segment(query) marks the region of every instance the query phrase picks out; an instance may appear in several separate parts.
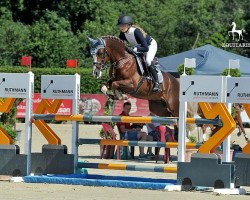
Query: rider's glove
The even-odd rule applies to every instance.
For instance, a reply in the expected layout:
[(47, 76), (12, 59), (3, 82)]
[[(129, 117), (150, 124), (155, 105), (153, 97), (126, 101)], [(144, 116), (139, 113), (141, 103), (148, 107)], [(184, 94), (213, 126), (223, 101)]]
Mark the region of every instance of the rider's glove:
[(138, 51), (137, 47), (134, 47), (133, 50), (135, 53), (138, 53)]

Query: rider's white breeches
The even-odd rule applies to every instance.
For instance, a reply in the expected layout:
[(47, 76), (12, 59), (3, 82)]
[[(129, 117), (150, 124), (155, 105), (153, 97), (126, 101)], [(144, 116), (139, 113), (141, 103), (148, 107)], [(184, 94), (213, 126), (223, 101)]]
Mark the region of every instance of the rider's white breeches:
[(146, 54), (146, 62), (148, 66), (150, 66), (156, 54), (157, 50), (157, 42), (153, 39), (152, 38), (151, 44), (148, 46), (149, 48), (148, 52)]

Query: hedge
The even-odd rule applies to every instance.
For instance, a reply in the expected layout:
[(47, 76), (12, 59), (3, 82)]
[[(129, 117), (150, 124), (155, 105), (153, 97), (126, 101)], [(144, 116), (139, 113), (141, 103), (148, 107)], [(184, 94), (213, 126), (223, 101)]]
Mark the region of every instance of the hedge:
[[(89, 93), (91, 94), (100, 93), (101, 84), (105, 82), (107, 82), (108, 79), (106, 75), (106, 71), (104, 71), (102, 78), (103, 79), (95, 79), (92, 75), (92, 68), (82, 68), (78, 70), (78, 72), (81, 77), (81, 93)], [(75, 73), (75, 69), (69, 68), (64, 69), (62, 68), (33, 68), (32, 71), (33, 72), (35, 76), (34, 91), (36, 93), (40, 93), (41, 91), (41, 75), (74, 75)], [(13, 67), (2, 67), (0, 68), (0, 72), (5, 73), (27, 73), (29, 68), (17, 66), (15, 67), (11, 66)]]

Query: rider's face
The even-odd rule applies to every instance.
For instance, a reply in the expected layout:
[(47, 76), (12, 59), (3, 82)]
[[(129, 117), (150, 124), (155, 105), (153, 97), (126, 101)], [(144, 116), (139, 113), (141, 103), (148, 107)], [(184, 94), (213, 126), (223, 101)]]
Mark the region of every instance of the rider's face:
[(124, 33), (128, 31), (129, 27), (129, 25), (127, 24), (121, 24), (120, 26), (119, 24), (120, 31)]

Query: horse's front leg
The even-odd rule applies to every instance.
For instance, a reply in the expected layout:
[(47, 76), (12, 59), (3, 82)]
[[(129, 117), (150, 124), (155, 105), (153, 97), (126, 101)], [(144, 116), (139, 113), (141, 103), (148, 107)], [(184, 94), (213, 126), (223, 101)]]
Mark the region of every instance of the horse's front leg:
[(111, 91), (111, 86), (110, 86), (106, 84), (102, 84), (101, 89), (101, 90), (103, 93), (105, 95), (109, 98), (113, 100), (117, 100), (117, 98), (115, 94), (114, 96), (112, 89)]
[(114, 81), (111, 86), (112, 90), (114, 91), (118, 98), (119, 99), (127, 100), (125, 99), (127, 99), (127, 95), (123, 93), (129, 93), (133, 91), (134, 91), (134, 86), (132, 81), (128, 79), (125, 80), (115, 81)]
[(108, 91), (111, 90), (111, 87), (114, 80), (115, 79), (111, 78), (106, 82), (108, 83), (103, 83), (101, 87), (101, 91), (106, 95), (108, 95)]
[(101, 91), (109, 98), (115, 100), (117, 100), (116, 96), (113, 94), (112, 88), (112, 84), (114, 80), (115, 79), (111, 78), (106, 82), (108, 83), (103, 83), (101, 87)]

